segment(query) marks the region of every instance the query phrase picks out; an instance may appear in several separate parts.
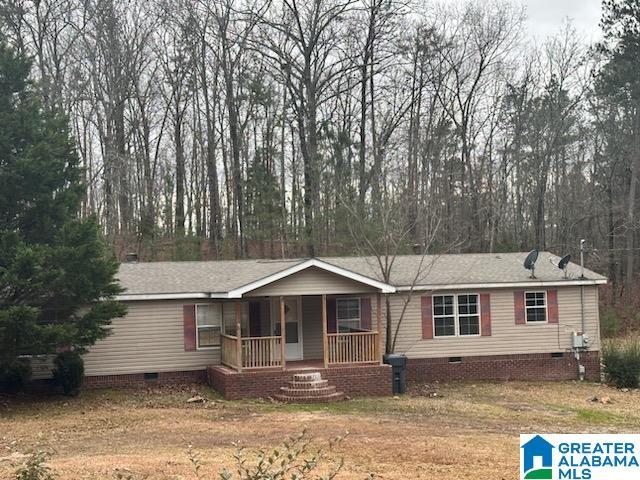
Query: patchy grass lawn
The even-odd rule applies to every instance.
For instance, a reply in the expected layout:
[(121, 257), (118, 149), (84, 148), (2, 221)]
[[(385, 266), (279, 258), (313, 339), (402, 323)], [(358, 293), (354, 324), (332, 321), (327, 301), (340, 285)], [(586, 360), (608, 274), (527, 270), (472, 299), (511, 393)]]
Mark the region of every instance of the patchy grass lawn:
[[(188, 387), (147, 391), (89, 391), (74, 399), (62, 398), (0, 397), (0, 479), (11, 478), (12, 465), (21, 454), (40, 447), (56, 451), (49, 464), (62, 479), (194, 479), (186, 449), (191, 444), (203, 461), (203, 470), (212, 480), (223, 466), (233, 467), (234, 441), (252, 449), (275, 447), (287, 436), (306, 429), (320, 441), (349, 432), (350, 436), (331, 453), (335, 458), (344, 457), (345, 464), (339, 479), (365, 479), (370, 472), (387, 479), (423, 478), (443, 480), (489, 478), (495, 480), (516, 478), (518, 470), (518, 434), (523, 433), (637, 432), (640, 427), (639, 391), (624, 392), (591, 383), (534, 383), (514, 382), (423, 386), (400, 398), (365, 398), (327, 405), (284, 405), (263, 401), (226, 402), (207, 387)], [(204, 403), (186, 403), (195, 392), (207, 399)]]

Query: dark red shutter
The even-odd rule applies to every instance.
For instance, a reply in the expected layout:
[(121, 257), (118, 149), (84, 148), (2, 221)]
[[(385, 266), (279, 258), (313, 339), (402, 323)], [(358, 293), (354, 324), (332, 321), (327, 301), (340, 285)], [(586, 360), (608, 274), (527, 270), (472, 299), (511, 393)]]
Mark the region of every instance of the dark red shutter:
[(337, 333), (336, 307), (336, 302), (335, 298), (327, 298), (326, 302), (327, 306), (327, 325), (328, 333)]
[(559, 322), (558, 307), (558, 292), (555, 288), (554, 290), (547, 290), (547, 305), (548, 323), (556, 324)]
[(371, 299), (368, 297), (362, 297), (360, 301), (361, 329), (364, 330), (371, 330)]
[(249, 336), (254, 337), (261, 336), (261, 302), (253, 301), (249, 303)]
[(481, 336), (491, 336), (491, 316), (490, 293), (484, 293), (480, 295), (481, 331)]
[(183, 305), (183, 316), (184, 338), (184, 351), (196, 351), (196, 320), (195, 305)]
[(421, 296), (421, 305), (422, 327), (422, 339), (433, 339), (432, 302), (432, 296)]
[(525, 309), (525, 295), (524, 290), (518, 290), (514, 292), (514, 306), (515, 324), (526, 324)]

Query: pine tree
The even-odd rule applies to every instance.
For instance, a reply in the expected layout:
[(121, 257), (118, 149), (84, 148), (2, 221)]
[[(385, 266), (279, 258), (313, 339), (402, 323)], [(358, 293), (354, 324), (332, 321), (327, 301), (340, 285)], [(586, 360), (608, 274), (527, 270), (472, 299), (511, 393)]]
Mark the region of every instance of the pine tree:
[(111, 319), (125, 314), (125, 307), (112, 299), (121, 290), (114, 280), (117, 264), (100, 237), (99, 226), (94, 218), (80, 219), (78, 215), (84, 191), (81, 181), (82, 171), (71, 140), (65, 116), (57, 112), (44, 109), (37, 92), (29, 80), (30, 61), (13, 51), (0, 36), (0, 382), (20, 383), (29, 372), (28, 363), (20, 359), (22, 355), (51, 354), (64, 349), (83, 351), (98, 340), (107, 336)]

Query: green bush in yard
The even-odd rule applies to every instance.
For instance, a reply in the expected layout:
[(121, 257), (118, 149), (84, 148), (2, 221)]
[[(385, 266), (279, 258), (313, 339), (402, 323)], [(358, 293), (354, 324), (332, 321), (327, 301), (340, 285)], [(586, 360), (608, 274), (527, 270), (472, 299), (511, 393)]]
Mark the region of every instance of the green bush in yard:
[(7, 364), (0, 364), (0, 390), (4, 389), (12, 392), (21, 390), (30, 379), (32, 374), (32, 368), (29, 360), (19, 358)]
[(80, 354), (76, 351), (66, 351), (58, 353), (54, 361), (55, 368), (53, 374), (56, 383), (62, 387), (65, 395), (76, 395), (79, 393), (84, 374), (84, 363)]
[(603, 342), (602, 354), (603, 356), (604, 372), (608, 382), (619, 388), (637, 388), (640, 384), (640, 338), (634, 337), (634, 338), (611, 340)]
[[(338, 444), (344, 440), (345, 436), (339, 436), (322, 443), (316, 446), (305, 430), (299, 434), (288, 438), (277, 448), (270, 450), (260, 450), (250, 453), (236, 444), (237, 451), (234, 456), (236, 463), (235, 467), (231, 469), (223, 469), (219, 474), (220, 480), (262, 480), (266, 479), (275, 480), (332, 480), (337, 478), (344, 464), (343, 458), (331, 459), (328, 454)], [(211, 477), (202, 472), (202, 463), (197, 455), (190, 446), (188, 452), (189, 458), (194, 469), (195, 477), (199, 480), (207, 480)], [(366, 478), (371, 480), (375, 478), (375, 474), (369, 474)]]
[(41, 450), (37, 450), (27, 457), (26, 461), (15, 471), (15, 480), (55, 480), (56, 477), (46, 463), (50, 455), (49, 453)]

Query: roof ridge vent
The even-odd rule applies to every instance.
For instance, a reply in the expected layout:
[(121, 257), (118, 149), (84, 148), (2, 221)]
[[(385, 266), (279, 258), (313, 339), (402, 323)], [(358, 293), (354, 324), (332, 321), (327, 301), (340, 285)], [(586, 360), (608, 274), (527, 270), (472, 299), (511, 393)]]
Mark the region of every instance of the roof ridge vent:
[(305, 259), (261, 259), (256, 261), (258, 262), (256, 263), (288, 263), (299, 262)]

